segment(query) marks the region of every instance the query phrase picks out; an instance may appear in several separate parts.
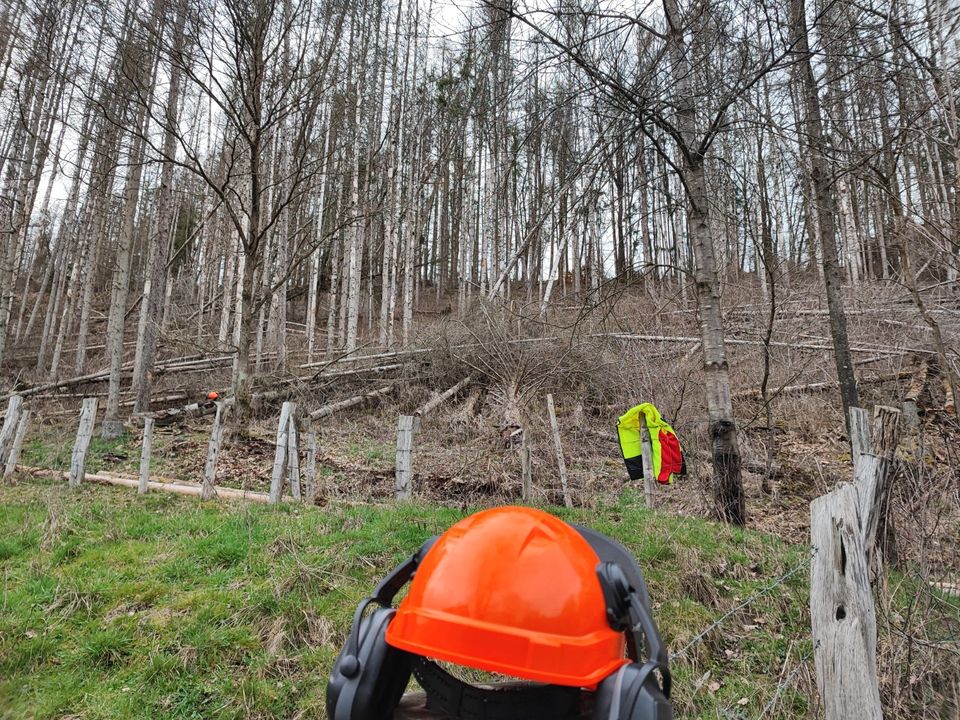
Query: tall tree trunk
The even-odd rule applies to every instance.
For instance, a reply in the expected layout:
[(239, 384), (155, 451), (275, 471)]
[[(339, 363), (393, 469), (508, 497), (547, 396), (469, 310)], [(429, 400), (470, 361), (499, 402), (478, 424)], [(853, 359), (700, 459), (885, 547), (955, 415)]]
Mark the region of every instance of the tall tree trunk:
[(696, 100), (693, 93), (690, 57), (695, 51), (684, 39), (684, 23), (679, 13), (676, 0), (663, 0), (669, 26), (668, 43), (674, 67), (677, 99), (677, 121), (684, 146), (681, 150), (683, 180), (687, 197), (687, 227), (694, 256), (694, 272), (696, 291), (700, 311), (707, 408), (712, 447), (714, 503), (717, 514), (724, 520), (739, 525), (747, 523), (737, 428), (733, 411), (721, 305), (720, 280), (717, 270), (710, 221), (710, 199), (707, 188), (705, 167), (696, 125)]
[[(138, 133), (133, 138), (129, 156), (130, 166), (124, 186), (124, 213), (112, 281), (111, 303), (109, 311), (106, 342), (110, 360), (110, 373), (104, 419), (101, 426), (101, 438), (107, 440), (119, 437), (123, 432), (123, 424), (119, 417), (119, 408), (124, 350), (124, 329), (128, 298), (135, 225), (140, 195), (140, 187), (143, 165), (143, 139)], [(145, 122), (142, 115), (139, 122)]]
[[(174, 168), (173, 161), (163, 162), (153, 229), (148, 240), (148, 253), (139, 314), (133, 378), (134, 412), (143, 413), (150, 409), (150, 398), (154, 365), (166, 283), (168, 254), (174, 229), (173, 214), (174, 205), (173, 190)], [(167, 158), (175, 157), (176, 139), (174, 128), (179, 116), (180, 67), (174, 62), (170, 69), (170, 83), (166, 105), (163, 156)], [(183, 13), (179, 13), (180, 18), (173, 29), (175, 40), (174, 52), (178, 52), (182, 43)]]
[(820, 105), (812, 63), (807, 30), (805, 0), (792, 0), (792, 14), (794, 29), (796, 33), (795, 46), (799, 61), (795, 66), (805, 112), (803, 123), (809, 151), (810, 177), (813, 188), (821, 248), (823, 273), (827, 299), (830, 326), (845, 423), (849, 424), (849, 408), (858, 406), (858, 392), (850, 350), (838, 262), (836, 239), (836, 223), (837, 209), (831, 186)]

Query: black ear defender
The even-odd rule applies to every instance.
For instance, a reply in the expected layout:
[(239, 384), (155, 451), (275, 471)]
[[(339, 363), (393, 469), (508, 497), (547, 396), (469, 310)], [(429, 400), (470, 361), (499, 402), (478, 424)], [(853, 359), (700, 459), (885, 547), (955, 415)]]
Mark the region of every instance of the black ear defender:
[[(414, 656), (390, 646), (385, 641), (386, 630), (395, 613), (392, 602), (399, 591), (413, 576), (419, 563), (436, 539), (427, 540), (418, 552), (396, 568), (378, 584), (373, 593), (358, 604), (347, 640), (335, 662), (327, 686), (326, 697), (327, 713), (330, 720), (390, 720), (411, 676)], [(378, 605), (377, 609), (365, 616), (366, 611), (372, 605)]]
[(592, 717), (596, 720), (673, 720), (672, 706), (669, 700), (671, 684), (667, 652), (645, 599), (646, 588), (633, 588), (620, 565), (607, 561), (598, 566), (597, 571), (607, 608), (607, 619), (612, 628), (626, 633), (629, 656), (633, 662), (622, 667), (614, 674), (606, 678), (597, 689)]

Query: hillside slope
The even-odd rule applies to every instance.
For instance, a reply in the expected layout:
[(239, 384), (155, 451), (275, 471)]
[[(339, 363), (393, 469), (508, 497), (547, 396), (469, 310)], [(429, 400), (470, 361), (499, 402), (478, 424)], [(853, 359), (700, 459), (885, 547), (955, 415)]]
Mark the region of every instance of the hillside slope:
[[(137, 496), (121, 489), (84, 486), (75, 494), (58, 484), (23, 479), (18, 486), (0, 488), (0, 565), (4, 578), (0, 617), (0, 718), (270, 718), (323, 717), (325, 677), (346, 631), (355, 604), (380, 576), (430, 535), (444, 530), (468, 510), (421, 505), (386, 506), (266, 507), (222, 502), (214, 505), (166, 495)], [(678, 717), (703, 718), (802, 717), (809, 713), (811, 668), (807, 610), (806, 550), (769, 536), (690, 518), (647, 513), (628, 493), (617, 502), (591, 510), (549, 510), (615, 536), (635, 552), (647, 576), (661, 629), (673, 653)]]

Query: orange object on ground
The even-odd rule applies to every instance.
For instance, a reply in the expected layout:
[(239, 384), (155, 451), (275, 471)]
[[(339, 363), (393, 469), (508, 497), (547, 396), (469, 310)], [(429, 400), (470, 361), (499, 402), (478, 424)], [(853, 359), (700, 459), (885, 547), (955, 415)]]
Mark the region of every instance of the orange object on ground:
[(211, 401), (215, 401), (219, 399), (220, 395), (217, 391), (210, 391), (207, 395), (207, 400)]
[(477, 513), (457, 523), (439, 538), (418, 566), (407, 594), (385, 633), (388, 645), (420, 655), (529, 680), (578, 687), (593, 687), (625, 663), (625, 637), (610, 627), (606, 617), (606, 606), (597, 573), (600, 561), (595, 551), (572, 526), (540, 510), (518, 507), (501, 507)]

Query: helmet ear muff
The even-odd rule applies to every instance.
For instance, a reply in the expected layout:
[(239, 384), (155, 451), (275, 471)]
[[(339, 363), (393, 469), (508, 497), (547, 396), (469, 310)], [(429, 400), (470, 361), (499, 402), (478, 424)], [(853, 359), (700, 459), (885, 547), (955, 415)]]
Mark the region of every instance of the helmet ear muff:
[(385, 638), (386, 629), (395, 614), (394, 608), (380, 608), (368, 616), (360, 619), (356, 630), (357, 644), (355, 649), (348, 643), (337, 658), (328, 682), (326, 695), (327, 711), (330, 720), (390, 720), (409, 681), (412, 670), (412, 656), (387, 644)]
[(623, 666), (618, 672), (605, 679), (597, 689), (593, 711), (592, 720), (673, 720), (672, 706), (655, 672), (658, 668), (655, 663), (649, 662), (642, 665), (636, 663)]
[[(330, 720), (390, 720), (411, 676), (413, 659), (411, 655), (386, 643), (386, 631), (396, 612), (390, 605), (395, 596), (413, 575), (420, 561), (437, 538), (432, 538), (425, 542), (419, 551), (397, 567), (379, 583), (372, 594), (358, 605), (346, 643), (337, 658), (328, 681), (326, 695), (327, 714)], [(376, 602), (381, 607), (368, 616), (363, 616), (367, 608)]]

